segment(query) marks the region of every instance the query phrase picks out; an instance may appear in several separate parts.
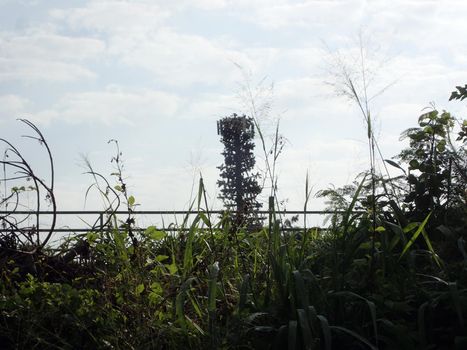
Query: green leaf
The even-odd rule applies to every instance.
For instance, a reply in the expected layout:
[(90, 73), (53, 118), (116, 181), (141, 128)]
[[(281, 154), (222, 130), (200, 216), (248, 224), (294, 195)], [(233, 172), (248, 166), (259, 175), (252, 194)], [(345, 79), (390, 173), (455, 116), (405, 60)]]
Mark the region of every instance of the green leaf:
[(167, 265), (166, 266), (168, 269), (170, 274), (173, 275), (177, 273), (178, 269), (176, 264), (175, 263), (171, 263), (173, 264)]
[(115, 295), (117, 303), (117, 304), (121, 305), (123, 304), (125, 300), (121, 292), (116, 292)]
[(161, 300), (161, 296), (157, 293), (151, 291), (148, 295), (148, 298), (150, 305), (155, 305)]
[(91, 244), (97, 240), (98, 236), (99, 235), (95, 232), (88, 232), (86, 235), (86, 241), (87, 239), (88, 243), (92, 243)]
[(134, 196), (130, 196), (128, 199), (128, 204), (129, 206), (133, 206), (135, 204), (135, 200)]
[(417, 222), (412, 222), (410, 223), (406, 226), (403, 228), (403, 232), (406, 233), (407, 233), (418, 227), (419, 227), (419, 223)]
[(429, 251), (431, 252), (434, 259), (437, 265), (438, 265), (440, 268), (442, 263), (440, 259), (434, 250), (430, 240), (425, 230), (423, 228), (422, 230), (422, 235), (424, 239)]
[(440, 153), (444, 152), (446, 148), (445, 145), (446, 144), (440, 143), (438, 144), (437, 144), (436, 148), (439, 153)]
[(415, 159), (414, 159), (410, 161), (409, 164), (411, 170), (418, 169), (420, 165), (418, 161)]
[(138, 296), (143, 292), (145, 288), (144, 284), (138, 284), (140, 285), (136, 286), (135, 291), (135, 295)]
[(162, 255), (157, 255), (156, 258), (157, 261), (160, 262), (167, 260), (170, 257), (166, 255), (164, 255), (160, 254)]
[(161, 284), (158, 282), (152, 282), (150, 286), (151, 291), (160, 295), (162, 294), (163, 290)]
[(116, 185), (115, 187), (114, 185), (114, 189), (117, 191), (122, 192), (123, 190), (121, 186), (120, 185)]
[(423, 130), (424, 132), (429, 134), (433, 134), (433, 132), (434, 132), (432, 127), (430, 126), (426, 126)]
[(404, 174), (406, 174), (406, 172), (400, 165), (393, 161), (388, 159), (383, 160), (392, 166), (397, 168), (403, 171)]
[(167, 233), (163, 231), (158, 230), (155, 226), (149, 226), (145, 231), (144, 233), (146, 237), (147, 237), (154, 240), (161, 240), (167, 236)]
[(409, 241), (405, 246), (399, 258), (399, 261), (415, 241), (420, 234), (424, 229), (424, 228), (428, 221), (432, 213), (431, 211), (424, 220), (419, 226), (417, 230)]
[(202, 212), (199, 212), (198, 215), (206, 226), (209, 228), (211, 228), (211, 223), (207, 216)]

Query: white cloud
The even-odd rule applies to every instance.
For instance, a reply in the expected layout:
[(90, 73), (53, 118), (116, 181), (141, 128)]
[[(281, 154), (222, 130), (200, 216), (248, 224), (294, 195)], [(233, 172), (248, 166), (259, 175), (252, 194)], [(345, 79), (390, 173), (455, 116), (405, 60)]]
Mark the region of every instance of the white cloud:
[(325, 78), (300, 78), (296, 79), (289, 79), (277, 82), (275, 85), (275, 106), (277, 110), (284, 112), (283, 117), (287, 123), (301, 123), (308, 121), (314, 125), (321, 125), (322, 128), (328, 122), (336, 123), (335, 122), (352, 113), (348, 103), (341, 99), (337, 98), (331, 88), (324, 83)]
[(137, 89), (129, 89), (118, 86), (109, 86), (101, 91), (92, 91), (66, 94), (55, 104), (49, 109), (30, 113), (33, 120), (44, 123), (48, 123), (54, 120), (61, 120), (76, 124), (82, 123), (127, 124), (132, 125), (142, 121), (149, 122), (168, 118), (198, 120), (216, 120), (224, 116), (234, 113), (243, 113), (237, 97), (233, 94), (207, 93), (200, 93), (189, 98), (157, 90)]
[(207, 10), (211, 10), (220, 9), (226, 7), (228, 4), (228, 0), (189, 0), (191, 1), (187, 1), (187, 3), (193, 6), (203, 9)]
[[(188, 86), (196, 83), (200, 84), (215, 85), (224, 84), (238, 79), (239, 74), (233, 63), (234, 62), (247, 66), (253, 66), (252, 62), (244, 53), (231, 47), (230, 42), (224, 38), (214, 40), (198, 35), (180, 32), (173, 28), (169, 22), (174, 12), (187, 8), (187, 4), (171, 5), (161, 5), (156, 2), (102, 1), (96, 1), (79, 8), (51, 11), (53, 18), (64, 25), (70, 25), (76, 32), (89, 31), (98, 34), (107, 44), (107, 59), (120, 62), (129, 67), (142, 68), (151, 73), (157, 81), (168, 85), (179, 86)], [(190, 4), (196, 7), (207, 8), (223, 7), (223, 2), (210, 0)]]
[[(280, 199), (288, 199), (288, 209), (294, 209), (303, 208), (305, 195), (305, 184), (307, 171), (309, 175), (310, 187), (313, 187), (313, 195), (318, 191), (326, 188), (333, 184), (338, 187), (352, 182), (358, 174), (369, 168), (366, 144), (354, 140), (338, 138), (334, 139), (328, 139), (318, 136), (316, 137), (310, 137), (310, 140), (299, 147), (290, 148), (286, 147), (283, 153), (279, 158), (278, 162), (279, 176), (279, 193)], [(322, 201), (313, 197), (307, 207), (312, 210), (318, 210), (322, 204)]]
[(18, 3), (22, 5), (34, 5), (38, 3), (38, 0), (0, 0), (0, 5), (2, 5), (10, 3)]
[(56, 19), (62, 20), (69, 24), (72, 28), (79, 29), (83, 28), (105, 33), (118, 33), (125, 34), (130, 31), (136, 31), (141, 30), (145, 31), (153, 29), (170, 16), (170, 11), (154, 2), (148, 1), (141, 1), (137, 2), (108, 0), (98, 0), (87, 3), (84, 7), (62, 10), (51, 10), (51, 16)]
[[(426, 104), (420, 103), (395, 103), (383, 106), (379, 112), (379, 114), (383, 123), (388, 122), (393, 124), (397, 123), (399, 125), (404, 124), (408, 121), (412, 121), (412, 123), (416, 123), (418, 116), (422, 114), (422, 110), (426, 107)], [(391, 125), (386, 125), (387, 128)]]
[(396, 84), (384, 94), (384, 104), (413, 103), (421, 104), (426, 107), (431, 101), (442, 105), (446, 103), (453, 88), (460, 83), (467, 80), (467, 70), (457, 67), (453, 67), (447, 62), (438, 56), (434, 55), (415, 56), (401, 55), (393, 59), (385, 73), (386, 75), (383, 79), (388, 80), (392, 78), (396, 80)]
[(0, 95), (0, 122), (6, 120), (10, 120), (13, 118), (19, 118), (22, 114), (26, 112), (27, 109), (30, 105), (30, 101), (18, 95), (9, 94), (7, 95)]
[(360, 13), (359, 9), (362, 5), (362, 1), (347, 1), (343, 2), (333, 1), (305, 1), (301, 2), (290, 3), (290, 2), (268, 6), (261, 7), (250, 19), (252, 21), (256, 20), (261, 25), (267, 28), (272, 29), (296, 27), (309, 27), (317, 25), (322, 25), (323, 18), (332, 23), (339, 24), (360, 19)]
[(141, 67), (153, 73), (156, 78), (169, 85), (182, 86), (194, 84), (223, 85), (239, 79), (239, 73), (233, 62), (239, 63), (249, 67), (252, 63), (247, 56), (239, 51), (224, 47), (220, 44), (200, 36), (178, 33), (170, 29), (164, 28), (147, 37), (146, 36), (134, 38), (122, 37), (114, 37), (110, 44), (110, 51), (118, 59), (127, 65)]
[(196, 119), (204, 119), (206, 118), (215, 120), (232, 113), (241, 113), (239, 106), (239, 102), (234, 95), (228, 95), (213, 93), (206, 93), (198, 95), (185, 104), (184, 109), (180, 111), (180, 115), (185, 118)]
[(2, 56), (8, 58), (16, 59), (21, 58), (55, 60), (81, 61), (90, 58), (94, 58), (104, 52), (105, 46), (103, 42), (95, 38), (83, 37), (73, 37), (61, 35), (49, 30), (33, 30), (20, 35), (6, 32), (0, 33), (0, 44), (2, 48)]
[[(188, 209), (191, 200), (196, 198), (198, 191), (198, 184), (200, 172), (192, 171), (196, 169), (185, 169), (181, 171), (180, 167), (155, 168), (152, 173), (145, 173), (141, 172), (135, 175), (131, 178), (130, 189), (142, 206), (148, 210), (160, 209), (165, 210)], [(210, 204), (216, 202), (217, 189), (215, 183), (218, 177), (218, 170), (213, 166), (208, 169), (202, 169), (203, 180), (207, 187), (208, 194), (212, 200), (209, 201)], [(216, 209), (220, 207), (220, 205), (216, 205)], [(164, 218), (170, 220), (173, 218)]]
[(84, 79), (89, 79), (93, 78), (97, 75), (90, 70), (76, 64), (70, 64), (61, 62), (33, 61), (27, 59), (21, 60), (22, 59), (15, 60), (0, 58), (0, 81), (23, 81), (29, 83), (33, 81), (66, 82)]
[(7, 32), (0, 32), (0, 81), (22, 81), (26, 82), (35, 81), (70, 81), (93, 78), (97, 75), (91, 70), (83, 65), (82, 61), (96, 58), (104, 52), (105, 46), (101, 41), (95, 39), (82, 37), (67, 37), (48, 31), (36, 30), (22, 34)]
[(34, 119), (42, 122), (49, 122), (55, 119), (64, 120), (71, 123), (79, 123), (83, 122), (92, 123), (100, 122), (105, 124), (118, 123), (132, 124), (137, 123), (142, 120), (148, 120), (175, 116), (180, 104), (180, 99), (176, 96), (161, 91), (143, 90), (133, 91), (124, 89), (117, 87), (109, 87), (103, 91), (94, 91), (70, 94), (63, 96), (61, 100), (54, 105), (51, 109), (39, 112), (34, 116)]
[(440, 55), (444, 51), (451, 53), (455, 51), (463, 50), (465, 40), (461, 34), (465, 23), (464, 19), (467, 8), (467, 3), (464, 1), (451, 1), (447, 3), (436, 1), (395, 1), (391, 2), (371, 2), (367, 9), (368, 23), (371, 28), (377, 28), (385, 34), (394, 43), (398, 43), (398, 45), (410, 45), (412, 50), (422, 49), (426, 52), (433, 51)]

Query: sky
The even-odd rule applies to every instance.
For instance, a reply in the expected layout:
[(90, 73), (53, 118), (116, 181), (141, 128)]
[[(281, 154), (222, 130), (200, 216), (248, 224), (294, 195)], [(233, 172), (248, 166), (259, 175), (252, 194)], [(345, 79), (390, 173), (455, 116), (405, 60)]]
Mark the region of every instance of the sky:
[[(418, 116), (433, 102), (437, 108), (450, 110), (457, 117), (465, 117), (465, 103), (448, 102), (451, 91), (467, 82), (467, 1), (395, 0), (391, 1), (337, 0), (224, 0), (128, 1), (106, 0), (80, 1), (0, 0), (0, 135), (19, 147), (41, 177), (48, 178), (49, 174), (44, 149), (36, 143), (20, 136), (32, 133), (16, 118), (27, 118), (39, 127), (51, 147), (55, 163), (56, 196), (59, 210), (103, 209), (99, 194), (92, 190), (85, 201), (86, 190), (93, 182), (87, 171), (84, 159), (88, 159), (95, 170), (115, 182), (110, 175), (115, 148), (110, 139), (118, 140), (124, 163), (124, 175), (129, 190), (142, 210), (179, 210), (187, 208), (202, 173), (212, 208), (220, 208), (216, 184), (222, 159), (222, 145), (217, 134), (216, 121), (233, 113), (251, 115), (253, 102), (268, 148), (278, 122), (286, 144), (277, 162), (278, 196), (288, 210), (299, 210), (304, 207), (306, 174), (314, 193), (331, 185), (340, 186), (352, 182), (358, 174), (369, 167), (365, 125), (356, 104), (338, 93), (342, 87), (342, 66), (359, 82), (362, 52), (371, 82), (368, 87), (371, 113), (378, 142), (385, 158), (391, 158), (407, 145), (399, 140), (401, 131), (416, 125)], [(258, 170), (264, 170), (264, 158), (260, 141), (256, 137)], [(322, 209), (322, 200), (312, 197), (308, 209)]]

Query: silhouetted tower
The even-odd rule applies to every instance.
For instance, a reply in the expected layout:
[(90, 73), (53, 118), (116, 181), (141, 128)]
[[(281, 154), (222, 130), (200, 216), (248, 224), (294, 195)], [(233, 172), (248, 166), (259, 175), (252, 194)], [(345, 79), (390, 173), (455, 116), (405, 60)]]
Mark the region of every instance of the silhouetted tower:
[(261, 221), (257, 216), (255, 212), (261, 208), (261, 204), (257, 202), (257, 196), (261, 192), (261, 188), (257, 180), (259, 177), (259, 173), (252, 173), (255, 163), (255, 159), (253, 151), (255, 146), (253, 141), (254, 135), (254, 124), (252, 118), (245, 116), (239, 116), (234, 114), (218, 121), (217, 125), (218, 133), (221, 137), (221, 141), (224, 145), (224, 151), (221, 153), (224, 157), (224, 164), (219, 167), (220, 171), (220, 179), (217, 183), (220, 188), (221, 193), (219, 197), (224, 203), (226, 209), (236, 213), (232, 216), (233, 230), (243, 226), (249, 229), (254, 229), (261, 225)]

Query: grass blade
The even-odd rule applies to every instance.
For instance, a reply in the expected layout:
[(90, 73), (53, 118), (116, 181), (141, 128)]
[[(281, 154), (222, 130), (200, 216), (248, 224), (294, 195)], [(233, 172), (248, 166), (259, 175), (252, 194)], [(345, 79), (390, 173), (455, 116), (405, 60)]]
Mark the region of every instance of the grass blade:
[(457, 336), (456, 338), (455, 336), (454, 342), (455, 346), (455, 350), (462, 350), (467, 348), (467, 337)]
[(346, 236), (348, 229), (350, 225), (350, 217), (357, 202), (359, 196), (362, 189), (367, 176), (365, 175), (363, 178), (356, 191), (349, 206), (346, 211), (345, 214), (343, 221), (343, 230), (344, 236)]
[(330, 329), (340, 331), (349, 335), (358, 340), (369, 347), (369, 348), (373, 350), (377, 350), (379, 349), (372, 344), (365, 338), (361, 336), (353, 331), (343, 327), (337, 326), (330, 326)]
[(282, 325), (279, 329), (275, 337), (273, 345), (273, 349), (276, 350), (280, 350), (284, 349), (284, 347), (287, 335), (287, 327), (286, 325)]
[(188, 291), (189, 292), (192, 283), (195, 279), (196, 278), (192, 277), (188, 279), (181, 285), (180, 290), (176, 297), (176, 313), (177, 319), (181, 326), (183, 330), (186, 330), (186, 323), (184, 311), (184, 307), (185, 301)]
[(467, 263), (467, 255), (464, 245), (465, 247), (465, 241), (461, 236), (457, 241), (457, 245), (464, 259), (464, 262)]
[(418, 228), (409, 241), (405, 246), (399, 258), (399, 260), (401, 259), (412, 245), (423, 230), (429, 219), (432, 213), (431, 211), (424, 220), (418, 227)]
[(331, 350), (332, 348), (332, 339), (331, 330), (329, 326), (329, 324), (326, 318), (327, 317), (325, 317), (321, 315), (317, 315), (317, 317), (320, 323), (324, 339), (325, 349), (327, 350)]
[(306, 313), (304, 309), (297, 309), (298, 321), (299, 321), (300, 329), (304, 346), (305, 349), (310, 350), (312, 349), (313, 339), (311, 332), (311, 330)]
[(422, 235), (425, 241), (429, 251), (431, 252), (433, 258), (438, 266), (439, 267), (441, 268), (441, 261), (437, 254), (435, 252), (432, 245), (430, 240), (425, 230), (423, 228), (422, 230)]
[(420, 339), (420, 343), (422, 348), (426, 348), (427, 342), (426, 327), (425, 316), (426, 310), (428, 306), (428, 302), (424, 302), (418, 309), (418, 330)]
[(217, 284), (217, 280), (219, 272), (219, 267), (218, 262), (216, 262), (210, 266), (209, 269), (208, 293), (208, 311), (213, 313), (216, 309), (216, 304)]
[(459, 293), (456, 282), (450, 282), (449, 284), (448, 282), (449, 291), (453, 301), (458, 319), (459, 323), (460, 329), (465, 329), (464, 320)]
[(308, 300), (309, 300), (308, 296), (308, 292), (301, 274), (299, 271), (296, 270), (292, 272), (294, 278), (295, 284), (295, 293), (298, 300), (298, 304), (301, 308), (306, 309), (309, 305)]
[(193, 266), (193, 243), (195, 236), (196, 229), (200, 218), (201, 217), (197, 216), (191, 225), (189, 230), (184, 253), (183, 266), (183, 273), (186, 278), (187, 275)]
[(217, 348), (218, 340), (215, 323), (216, 317), (216, 303), (217, 285), (217, 281), (219, 270), (218, 261), (208, 267), (209, 272), (208, 287), (208, 312), (209, 328), (209, 332), (211, 340), (211, 346), (213, 349)]
[(332, 295), (341, 296), (348, 296), (353, 297), (359, 299), (363, 301), (367, 304), (370, 314), (372, 322), (375, 339), (378, 339), (378, 335), (376, 317), (376, 306), (374, 302), (356, 293), (348, 291), (344, 291), (340, 292), (337, 292)]
[(298, 324), (296, 320), (291, 320), (290, 322), (289, 320), (288, 333), (288, 345), (287, 349), (289, 350), (293, 350), (297, 349), (297, 328)]
[(239, 306), (238, 311), (242, 311), (244, 309), (247, 302), (248, 286), (250, 282), (250, 276), (249, 274), (245, 274), (242, 283), (240, 287)]

